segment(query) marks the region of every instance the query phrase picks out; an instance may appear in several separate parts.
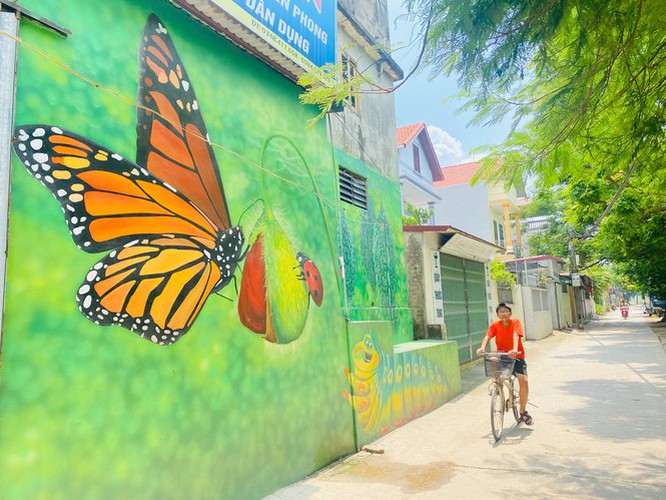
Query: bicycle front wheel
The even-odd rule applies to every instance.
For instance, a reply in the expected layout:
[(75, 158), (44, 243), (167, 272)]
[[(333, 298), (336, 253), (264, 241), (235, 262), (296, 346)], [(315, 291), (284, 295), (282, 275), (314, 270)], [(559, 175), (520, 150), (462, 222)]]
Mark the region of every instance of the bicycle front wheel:
[(491, 397), (491, 401), (490, 416), (492, 433), (496, 441), (499, 441), (502, 435), (503, 429), (504, 414), (505, 408), (503, 391), (500, 385), (496, 383), (492, 390)]

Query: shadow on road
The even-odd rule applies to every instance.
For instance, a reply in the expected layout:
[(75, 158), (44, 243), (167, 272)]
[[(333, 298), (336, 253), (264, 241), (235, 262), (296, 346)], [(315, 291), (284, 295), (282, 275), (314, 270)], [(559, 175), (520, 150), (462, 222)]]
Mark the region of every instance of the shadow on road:
[(559, 411), (559, 415), (564, 417), (571, 427), (577, 428), (597, 437), (617, 440), (634, 441), (660, 439), (666, 438), (666, 426), (660, 423), (663, 419), (663, 409), (666, 403), (663, 392), (651, 385), (640, 382), (614, 381), (606, 379), (594, 379), (590, 380), (569, 382), (557, 388), (562, 391), (582, 398), (584, 406), (577, 405), (574, 409)]

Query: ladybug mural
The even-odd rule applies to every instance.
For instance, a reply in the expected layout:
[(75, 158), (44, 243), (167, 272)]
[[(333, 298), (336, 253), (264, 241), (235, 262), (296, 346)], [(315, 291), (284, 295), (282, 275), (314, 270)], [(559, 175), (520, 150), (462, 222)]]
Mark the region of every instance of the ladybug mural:
[(312, 260), (303, 252), (298, 252), (296, 256), (298, 262), (301, 270), (299, 278), (304, 280), (307, 286), (310, 295), (317, 306), (321, 306), (323, 299), (324, 290), (323, 289), (323, 283), (320, 272)]

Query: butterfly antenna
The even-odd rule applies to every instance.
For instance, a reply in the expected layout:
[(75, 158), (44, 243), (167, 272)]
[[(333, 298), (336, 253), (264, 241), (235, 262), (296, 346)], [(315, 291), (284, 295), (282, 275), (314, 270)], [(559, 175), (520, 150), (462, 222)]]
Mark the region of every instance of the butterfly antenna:
[(219, 292), (215, 292), (215, 294), (219, 296), (228, 301), (233, 302), (233, 299), (230, 298), (226, 296)]

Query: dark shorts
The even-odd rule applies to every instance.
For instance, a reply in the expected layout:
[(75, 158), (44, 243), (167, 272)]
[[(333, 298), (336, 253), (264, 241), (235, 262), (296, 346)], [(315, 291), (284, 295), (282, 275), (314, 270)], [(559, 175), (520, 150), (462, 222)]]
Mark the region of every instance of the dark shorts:
[(524, 359), (516, 359), (513, 372), (515, 374), (521, 374), (527, 376), (527, 365)]

